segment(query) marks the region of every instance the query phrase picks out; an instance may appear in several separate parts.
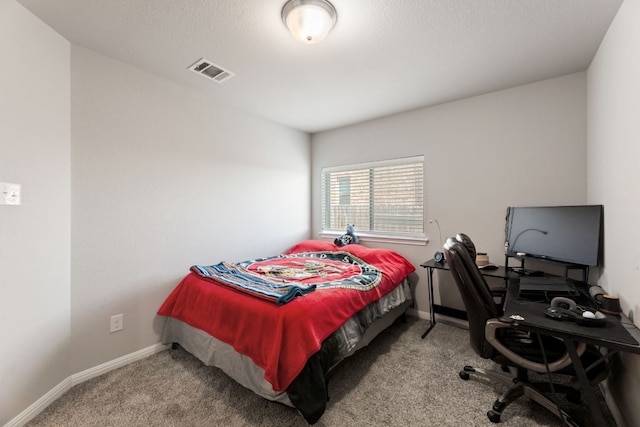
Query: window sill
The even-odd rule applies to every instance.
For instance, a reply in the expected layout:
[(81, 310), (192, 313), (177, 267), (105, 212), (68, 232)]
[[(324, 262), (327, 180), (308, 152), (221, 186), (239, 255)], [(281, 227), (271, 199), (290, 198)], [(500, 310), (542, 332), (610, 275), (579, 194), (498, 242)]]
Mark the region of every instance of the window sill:
[[(425, 246), (430, 240), (426, 237), (410, 237), (388, 236), (370, 235), (359, 233), (355, 233), (361, 242), (367, 242), (386, 243), (410, 245)], [(319, 237), (333, 241), (337, 237), (345, 233), (323, 231), (319, 233)]]

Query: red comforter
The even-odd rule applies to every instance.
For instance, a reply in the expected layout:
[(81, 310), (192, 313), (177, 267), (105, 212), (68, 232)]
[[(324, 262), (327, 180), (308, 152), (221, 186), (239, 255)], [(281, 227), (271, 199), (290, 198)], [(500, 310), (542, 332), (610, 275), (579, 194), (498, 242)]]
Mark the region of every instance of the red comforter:
[(337, 246), (330, 242), (308, 240), (295, 246), (286, 253), (325, 251), (346, 251), (383, 271), (382, 283), (368, 291), (337, 288), (315, 291), (281, 306), (251, 296), (245, 295), (203, 279), (190, 272), (173, 291), (159, 309), (158, 314), (178, 319), (194, 327), (205, 331), (217, 339), (230, 345), (237, 351), (248, 356), (265, 371), (265, 379), (271, 383), (275, 391), (284, 391), (301, 371), (309, 357), (320, 349), (321, 343), (347, 320), (370, 303), (377, 300), (395, 288), (409, 274), (416, 270), (406, 259), (395, 252), (385, 249), (374, 249), (359, 245)]

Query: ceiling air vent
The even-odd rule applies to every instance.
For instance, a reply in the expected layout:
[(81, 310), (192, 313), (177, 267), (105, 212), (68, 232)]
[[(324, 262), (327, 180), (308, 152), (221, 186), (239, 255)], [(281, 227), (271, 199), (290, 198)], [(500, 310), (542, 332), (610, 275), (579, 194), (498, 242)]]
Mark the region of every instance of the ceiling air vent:
[(221, 83), (227, 80), (235, 75), (235, 74), (205, 59), (201, 59), (189, 67), (189, 70), (215, 81)]

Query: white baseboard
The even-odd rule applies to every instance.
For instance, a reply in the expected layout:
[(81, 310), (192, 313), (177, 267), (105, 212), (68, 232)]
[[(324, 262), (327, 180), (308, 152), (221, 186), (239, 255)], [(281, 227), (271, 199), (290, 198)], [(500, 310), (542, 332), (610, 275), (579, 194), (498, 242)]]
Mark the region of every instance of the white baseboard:
[[(460, 328), (464, 329), (468, 329), (468, 321), (447, 316), (436, 313), (435, 317), (436, 323), (441, 323)], [(407, 310), (407, 314), (411, 315), (416, 316), (420, 319), (424, 319), (429, 320), (429, 312), (413, 309), (415, 308), (411, 308)]]
[(418, 310), (410, 306), (407, 310), (407, 314), (417, 317), (420, 319), (424, 319), (428, 320), (430, 319), (429, 314), (429, 312)]
[(94, 367), (73, 375), (69, 376), (31, 405), (21, 413), (7, 423), (4, 427), (21, 427), (34, 418), (72, 387), (83, 382), (99, 376), (121, 367), (150, 356), (168, 348), (169, 346), (158, 343), (148, 347)]
[(170, 345), (164, 345), (159, 343), (129, 354), (78, 373), (71, 376), (71, 385), (73, 386), (106, 373), (134, 362), (145, 358), (164, 350), (168, 349)]
[(436, 313), (436, 322), (439, 323), (445, 324), (463, 329), (469, 329), (469, 325), (467, 320), (457, 318), (439, 314)]
[(61, 382), (31, 405), (25, 410), (7, 423), (4, 427), (21, 427), (34, 418), (47, 407), (71, 388), (71, 377), (68, 377)]

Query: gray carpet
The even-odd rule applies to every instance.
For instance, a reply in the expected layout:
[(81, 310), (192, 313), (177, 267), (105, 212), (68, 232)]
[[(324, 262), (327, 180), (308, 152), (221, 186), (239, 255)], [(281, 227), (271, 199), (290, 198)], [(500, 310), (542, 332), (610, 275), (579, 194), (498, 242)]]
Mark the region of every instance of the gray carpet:
[[(428, 322), (409, 317), (407, 323), (397, 322), (379, 336), (366, 348), (343, 362), (336, 371), (329, 385), (330, 400), (326, 411), (316, 426), (494, 426), (485, 415), (503, 387), (473, 379), (463, 382), (457, 373), (464, 364), (494, 368), (492, 362), (481, 359), (469, 348), (467, 330), (439, 323), (423, 341), (420, 337)], [(265, 400), (240, 386), (216, 368), (207, 367), (182, 349), (168, 350), (73, 387), (27, 425), (31, 427), (50, 426), (306, 426), (304, 419), (292, 408)], [(538, 405), (522, 397), (505, 410), (500, 425), (505, 427), (562, 426), (561, 422)], [(563, 407), (585, 426), (590, 426), (587, 407), (571, 404), (561, 400)], [(611, 426), (615, 425), (604, 403), (603, 407)]]

